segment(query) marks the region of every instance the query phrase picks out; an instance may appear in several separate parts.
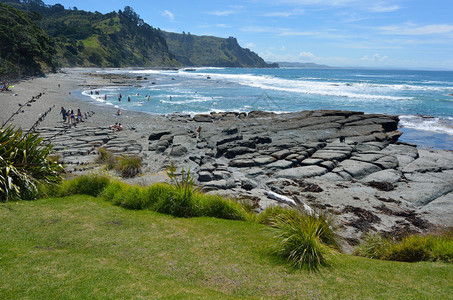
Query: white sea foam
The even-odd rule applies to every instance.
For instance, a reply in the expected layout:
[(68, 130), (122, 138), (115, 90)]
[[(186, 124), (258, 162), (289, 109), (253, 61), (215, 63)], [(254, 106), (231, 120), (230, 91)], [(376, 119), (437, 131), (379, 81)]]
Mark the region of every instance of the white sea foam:
[(401, 115), (400, 118), (400, 125), (404, 127), (411, 128), (419, 130), (429, 131), (451, 135), (453, 136), (453, 118), (451, 117), (444, 118), (424, 116), (414, 115)]

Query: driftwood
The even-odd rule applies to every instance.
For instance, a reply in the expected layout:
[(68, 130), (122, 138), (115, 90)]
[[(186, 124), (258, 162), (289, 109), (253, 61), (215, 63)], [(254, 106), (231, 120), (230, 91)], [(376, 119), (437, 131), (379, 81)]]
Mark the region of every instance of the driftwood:
[(308, 205), (304, 202), (299, 199), (296, 201), (286, 196), (267, 190), (265, 192), (267, 196), (279, 202), (284, 203), (288, 205), (296, 207), (298, 206), (302, 206), (309, 215), (314, 214), (314, 210)]

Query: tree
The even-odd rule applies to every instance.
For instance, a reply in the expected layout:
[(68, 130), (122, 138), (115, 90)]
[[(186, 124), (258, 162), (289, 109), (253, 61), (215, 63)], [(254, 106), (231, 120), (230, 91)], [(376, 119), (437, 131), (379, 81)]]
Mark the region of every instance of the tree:
[(21, 74), (20, 69), (16, 66), (10, 62), (4, 59), (0, 58), (0, 90), (5, 91), (3, 90), (8, 90), (8, 87), (15, 83)]

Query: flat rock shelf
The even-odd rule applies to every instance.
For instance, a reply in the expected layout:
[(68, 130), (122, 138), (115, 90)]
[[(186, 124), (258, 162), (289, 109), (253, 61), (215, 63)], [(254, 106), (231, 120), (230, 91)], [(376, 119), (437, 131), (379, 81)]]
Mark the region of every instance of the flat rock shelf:
[[(105, 127), (89, 127), (82, 124), (67, 129), (66, 133), (53, 139), (55, 153), (59, 154), (68, 172), (83, 173), (99, 167), (94, 163), (97, 156), (97, 148), (103, 147), (121, 155), (138, 155), (143, 159), (145, 174), (135, 180), (145, 182), (146, 174), (159, 174), (172, 164), (189, 170), (204, 191), (237, 198), (248, 199), (260, 210), (271, 205), (287, 205), (269, 197), (269, 191), (291, 198), (297, 203), (306, 203), (312, 207), (326, 210), (336, 215), (341, 234), (346, 240), (345, 249), (356, 244), (367, 232), (384, 232), (396, 235), (427, 230), (433, 225), (453, 226), (453, 152), (420, 150), (416, 146), (399, 142), (398, 117), (349, 111), (305, 111), (283, 114), (255, 111), (248, 113), (225, 112), (191, 116), (178, 114), (171, 114), (164, 117), (164, 121), (149, 125), (147, 131), (131, 128), (117, 134)], [(40, 132), (46, 139), (63, 128), (41, 128)]]

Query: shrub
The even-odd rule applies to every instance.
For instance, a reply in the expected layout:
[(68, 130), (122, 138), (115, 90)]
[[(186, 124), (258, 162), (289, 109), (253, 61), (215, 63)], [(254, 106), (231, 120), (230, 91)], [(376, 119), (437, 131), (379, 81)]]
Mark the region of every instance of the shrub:
[(372, 235), (365, 238), (364, 242), (359, 245), (356, 251), (356, 254), (364, 257), (388, 260), (409, 262), (424, 261), (432, 261), (453, 262), (453, 238), (448, 231), (435, 234), (421, 235), (417, 234), (404, 237), (401, 241), (397, 242), (389, 238), (382, 237), (381, 235)]
[(120, 173), (122, 177), (127, 178), (131, 178), (142, 172), (141, 171), (142, 162), (141, 158), (135, 155), (131, 155), (133, 156), (123, 156), (119, 158), (117, 164), (115, 165), (115, 169)]
[(167, 173), (173, 183), (173, 190), (169, 194), (167, 198), (160, 199), (156, 204), (156, 211), (179, 217), (190, 217), (199, 216), (200, 212), (200, 207), (196, 200), (193, 196), (197, 189), (194, 183), (193, 179), (190, 175), (190, 169), (186, 173), (183, 167), (181, 174), (181, 180), (178, 180), (174, 167), (170, 167)]
[(148, 187), (145, 192), (145, 197), (147, 198), (148, 208), (155, 210), (157, 210), (158, 204), (161, 200), (163, 202), (168, 201), (174, 190), (174, 188), (170, 185), (161, 183), (157, 183)]
[(386, 255), (386, 251), (390, 248), (393, 243), (393, 241), (378, 234), (367, 234), (365, 237), (363, 242), (356, 248), (355, 253), (357, 255), (374, 259), (382, 259)]
[(13, 199), (28, 199), (35, 198), (38, 194), (38, 185), (58, 182), (61, 180), (60, 173), (62, 169), (61, 165), (53, 163), (47, 160), (52, 148), (51, 144), (45, 145), (42, 143), (43, 139), (37, 133), (29, 132), (24, 135), (21, 129), (14, 129), (12, 125), (5, 127), (0, 127), (0, 201), (6, 201)]
[(280, 215), (292, 215), (298, 213), (293, 208), (287, 207), (283, 207), (275, 205), (272, 205), (268, 207), (262, 212), (257, 216), (256, 221), (258, 223), (268, 225), (272, 225), (274, 222), (276, 217)]
[(83, 175), (67, 181), (63, 182), (58, 193), (59, 196), (65, 196), (77, 194), (82, 194), (94, 196), (99, 196), (110, 183), (110, 176), (92, 173), (87, 175)]
[(116, 205), (121, 206), (125, 208), (132, 209), (138, 209), (136, 210), (144, 209), (147, 205), (147, 200), (144, 194), (143, 188), (136, 186), (128, 186), (128, 187), (119, 191), (114, 195), (113, 199), (113, 203)]
[(117, 163), (118, 159), (113, 153), (112, 151), (108, 150), (103, 147), (100, 147), (98, 150), (98, 157), (95, 161), (101, 164), (106, 164), (106, 168), (109, 170), (113, 169)]
[(195, 217), (200, 215), (200, 209), (192, 193), (187, 193), (183, 190), (173, 187), (173, 188), (166, 197), (161, 197), (155, 206), (155, 210), (158, 212), (172, 215), (178, 217)]
[(225, 198), (219, 195), (209, 195), (196, 193), (195, 197), (195, 201), (200, 204), (201, 214), (204, 216), (214, 217), (218, 218), (234, 220), (247, 220), (247, 214), (245, 210), (241, 204)]
[(316, 215), (307, 213), (301, 209), (294, 211), (297, 213), (280, 214), (276, 216), (272, 224), (277, 242), (273, 248), (273, 252), (287, 259), (291, 264), (297, 268), (305, 268), (309, 270), (317, 270), (319, 266), (327, 264), (327, 257), (332, 251), (330, 247), (323, 241), (329, 241), (329, 237), (334, 234), (325, 231), (332, 231), (332, 228), (327, 224), (325, 219)]
[(102, 197), (106, 200), (112, 202), (116, 194), (130, 187), (131, 186), (127, 184), (120, 181), (112, 181), (104, 190), (100, 196)]

